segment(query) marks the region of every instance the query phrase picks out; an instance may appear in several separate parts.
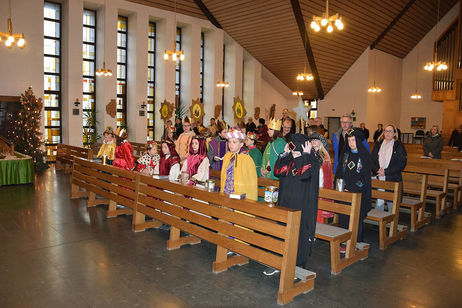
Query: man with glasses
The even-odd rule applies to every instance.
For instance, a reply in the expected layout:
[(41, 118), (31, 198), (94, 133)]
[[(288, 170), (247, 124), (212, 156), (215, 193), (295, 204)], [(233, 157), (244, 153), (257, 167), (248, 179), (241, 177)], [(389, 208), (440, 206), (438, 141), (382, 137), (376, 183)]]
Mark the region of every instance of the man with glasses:
[[(334, 165), (333, 167), (334, 175), (337, 169), (338, 158), (341, 153), (343, 148), (345, 144), (345, 134), (353, 128), (353, 123), (351, 115), (346, 114), (341, 117), (340, 122), (340, 127), (337, 132), (334, 133), (332, 137), (332, 145), (334, 153)], [(363, 135), (363, 143), (367, 150), (367, 151), (371, 151), (369, 145)]]
[(289, 116), (289, 112), (287, 108), (284, 108), (282, 112), (282, 117), (281, 121), (283, 124), (281, 128), (281, 132), (284, 136), (284, 130), (283, 132), (284, 126), (284, 121), (290, 121), (291, 125), (290, 132), (289, 136), (295, 133), (296, 129), (296, 127), (295, 120), (293, 119)]
[(189, 153), (189, 145), (191, 141), (192, 137), (196, 136), (195, 135), (191, 128), (191, 124), (189, 118), (185, 116), (182, 127), (183, 129), (183, 133), (179, 136), (177, 141), (175, 142), (176, 150), (180, 157), (181, 162), (182, 161), (187, 158), (187, 157)]
[(288, 119), (286, 119), (283, 121), (282, 130), (283, 139), (288, 143), (292, 140), (291, 137), (293, 133), (292, 132), (292, 122), (290, 118)]

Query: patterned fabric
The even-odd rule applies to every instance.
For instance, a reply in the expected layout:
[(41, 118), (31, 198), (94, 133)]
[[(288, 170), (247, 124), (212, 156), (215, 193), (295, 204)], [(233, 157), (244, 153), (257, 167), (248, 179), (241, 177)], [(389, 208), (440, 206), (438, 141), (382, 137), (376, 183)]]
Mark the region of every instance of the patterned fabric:
[(236, 155), (232, 155), (232, 156), (226, 170), (226, 177), (225, 186), (223, 191), (225, 194), (229, 194), (234, 192), (234, 166)]

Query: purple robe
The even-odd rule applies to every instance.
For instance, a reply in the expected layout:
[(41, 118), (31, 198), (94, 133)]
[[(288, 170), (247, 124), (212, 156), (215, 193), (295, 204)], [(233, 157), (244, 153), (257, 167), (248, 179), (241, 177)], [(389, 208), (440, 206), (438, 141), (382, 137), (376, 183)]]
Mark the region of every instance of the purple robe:
[(209, 153), (208, 157), (210, 162), (211, 162), (211, 168), (215, 170), (221, 170), (222, 166), (222, 161), (216, 161), (212, 158), (215, 156), (222, 158), (223, 158), (227, 151), (227, 144), (226, 140), (222, 141), (219, 140), (219, 138), (215, 138), (209, 142)]

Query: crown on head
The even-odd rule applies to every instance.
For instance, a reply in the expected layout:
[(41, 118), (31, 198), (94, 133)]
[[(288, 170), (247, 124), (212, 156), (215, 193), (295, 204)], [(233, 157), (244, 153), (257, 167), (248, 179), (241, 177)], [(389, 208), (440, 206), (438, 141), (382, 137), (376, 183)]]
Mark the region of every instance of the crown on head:
[(273, 118), (272, 120), (271, 118), (268, 126), (268, 129), (271, 129), (279, 131), (280, 130), (282, 125), (282, 121), (279, 119), (277, 120)]

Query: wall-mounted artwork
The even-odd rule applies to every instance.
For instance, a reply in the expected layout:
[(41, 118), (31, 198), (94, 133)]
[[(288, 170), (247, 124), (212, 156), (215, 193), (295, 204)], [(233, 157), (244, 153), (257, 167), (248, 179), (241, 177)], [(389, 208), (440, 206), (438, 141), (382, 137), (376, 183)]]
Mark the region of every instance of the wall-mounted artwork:
[(414, 129), (425, 129), (426, 125), (426, 118), (424, 117), (411, 117), (411, 128)]

